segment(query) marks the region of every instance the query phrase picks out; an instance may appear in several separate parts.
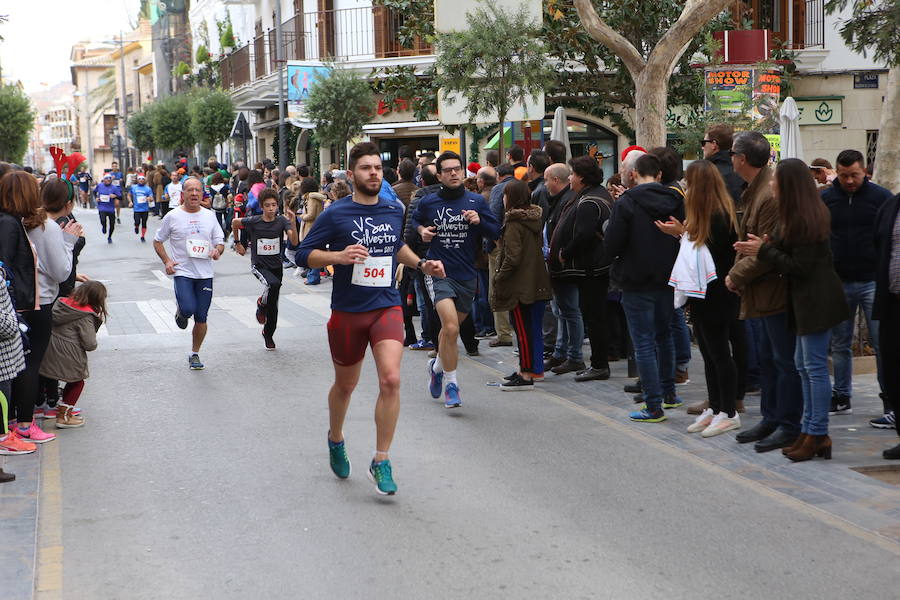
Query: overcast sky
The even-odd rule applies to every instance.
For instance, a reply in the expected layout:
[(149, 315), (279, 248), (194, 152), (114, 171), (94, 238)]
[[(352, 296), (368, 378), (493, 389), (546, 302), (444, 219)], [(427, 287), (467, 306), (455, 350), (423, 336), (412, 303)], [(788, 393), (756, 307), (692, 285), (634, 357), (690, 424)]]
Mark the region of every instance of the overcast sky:
[(0, 26), (0, 34), (5, 39), (0, 44), (0, 58), (4, 80), (22, 80), (27, 92), (39, 91), (44, 83), (50, 86), (61, 81), (70, 81), (70, 53), (72, 45), (82, 40), (102, 41), (110, 39), (121, 30), (130, 31), (129, 18), (135, 20), (141, 0), (0, 0), (0, 14), (8, 16), (8, 21)]

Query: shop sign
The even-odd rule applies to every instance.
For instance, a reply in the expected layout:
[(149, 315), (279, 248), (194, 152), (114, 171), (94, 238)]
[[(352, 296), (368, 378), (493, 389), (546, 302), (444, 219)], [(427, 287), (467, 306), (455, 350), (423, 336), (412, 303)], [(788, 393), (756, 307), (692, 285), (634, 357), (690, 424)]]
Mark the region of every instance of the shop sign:
[(461, 146), (459, 137), (448, 137), (440, 139), (440, 152), (442, 153), (447, 151), (451, 151), (459, 154)]
[(879, 89), (879, 75), (876, 73), (859, 73), (854, 75), (854, 89)]
[(842, 125), (842, 99), (816, 99), (814, 100), (797, 100), (797, 105), (800, 115), (799, 125)]

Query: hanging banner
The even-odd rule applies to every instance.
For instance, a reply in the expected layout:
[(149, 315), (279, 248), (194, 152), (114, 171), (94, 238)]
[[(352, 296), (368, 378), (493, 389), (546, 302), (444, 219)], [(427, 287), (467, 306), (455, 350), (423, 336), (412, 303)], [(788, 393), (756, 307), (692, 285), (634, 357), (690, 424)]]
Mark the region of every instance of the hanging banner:
[(782, 79), (779, 70), (760, 69), (750, 66), (730, 66), (724, 67), (706, 67), (705, 71), (706, 95), (705, 108), (707, 112), (716, 110), (738, 114), (749, 110), (753, 118), (759, 120), (772, 116), (777, 110), (780, 97)]

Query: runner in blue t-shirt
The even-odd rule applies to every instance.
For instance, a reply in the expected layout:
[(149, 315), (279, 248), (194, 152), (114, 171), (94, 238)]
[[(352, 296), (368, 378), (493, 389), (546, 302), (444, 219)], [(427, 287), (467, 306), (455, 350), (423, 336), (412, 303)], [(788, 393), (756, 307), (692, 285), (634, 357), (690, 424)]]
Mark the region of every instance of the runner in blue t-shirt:
[(113, 178), (111, 174), (108, 172), (103, 174), (101, 181), (95, 188), (95, 195), (103, 233), (108, 235), (108, 243), (112, 244), (112, 237), (115, 227), (116, 222), (115, 211), (121, 200), (121, 187), (112, 185)]
[(112, 177), (112, 186), (119, 188), (119, 196), (120, 202), (117, 203), (115, 208), (116, 220), (117, 224), (121, 224), (120, 216), (121, 206), (121, 200), (124, 199), (125, 193), (125, 189), (122, 172), (119, 169), (117, 161), (112, 161), (109, 173)]
[(439, 191), (422, 198), (411, 218), (413, 225), (425, 243), (430, 243), (427, 258), (441, 260), (446, 270), (446, 278), (426, 277), (426, 286), (441, 323), (437, 357), (429, 362), (430, 394), (439, 399), (444, 383), (445, 408), (456, 408), (461, 406), (457, 376), (459, 326), (471, 312), (476, 292), (475, 257), (483, 239), (496, 240), (500, 232), (500, 223), (481, 195), (467, 191), (462, 183), (465, 174), (460, 155), (448, 150), (435, 160), (438, 177), (442, 185)]
[(154, 198), (153, 192), (150, 187), (146, 185), (146, 178), (144, 174), (138, 174), (136, 177), (136, 184), (131, 186), (129, 192), (133, 206), (134, 226), (134, 234), (140, 233), (141, 238), (141, 242), (146, 242), (145, 238), (150, 207), (150, 204)]
[(403, 207), (391, 200), (378, 197), (382, 182), (382, 164), (378, 147), (369, 141), (354, 145), (349, 154), (349, 174), (354, 186), (354, 194), (338, 200), (319, 216), (296, 252), (296, 261), (299, 266), (315, 269), (334, 264), (332, 312), (327, 328), (336, 380), (329, 393), (330, 428), (328, 438), (331, 469), (341, 480), (350, 476), (350, 463), (344, 446), (343, 425), (352, 393), (358, 381), (367, 346), (371, 346), (379, 379), (379, 394), (375, 409), (377, 442), (375, 455), (369, 467), (369, 477), (375, 483), (376, 493), (391, 495), (397, 492), (388, 455), (399, 414), (400, 365), (403, 351), (404, 329), (399, 293), (394, 282), (398, 263), (410, 268), (417, 268), (430, 275), (444, 277), (444, 268), (440, 261), (421, 259), (402, 241)]
[(83, 166), (77, 176), (78, 184), (80, 195), (80, 201), (82, 208), (88, 208), (89, 205), (90, 189), (93, 179), (87, 168)]

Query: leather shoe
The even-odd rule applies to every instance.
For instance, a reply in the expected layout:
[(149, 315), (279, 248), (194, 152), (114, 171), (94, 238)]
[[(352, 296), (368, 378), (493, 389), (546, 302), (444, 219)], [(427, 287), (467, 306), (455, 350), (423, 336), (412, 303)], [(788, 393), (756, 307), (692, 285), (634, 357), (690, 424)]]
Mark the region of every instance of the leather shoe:
[(554, 368), (564, 363), (565, 359), (561, 358), (557, 358), (552, 356), (544, 360), (544, 372), (549, 371)]
[(788, 447), (793, 445), (799, 435), (799, 432), (788, 431), (779, 427), (776, 431), (764, 439), (760, 440), (755, 444), (754, 448), (758, 453), (762, 453), (777, 449)]
[(625, 393), (631, 393), (633, 394), (638, 393), (642, 393), (642, 387), (639, 379), (632, 383), (626, 384), (623, 389)]
[(512, 341), (493, 340), (488, 343), (489, 347), (504, 347), (513, 346)]
[(585, 364), (582, 362), (578, 362), (568, 359), (561, 364), (551, 369), (552, 372), (558, 375), (574, 372), (578, 372), (585, 369)]
[(747, 430), (738, 433), (735, 438), (738, 443), (747, 443), (760, 441), (769, 436), (777, 429), (777, 425), (763, 421), (760, 421), (757, 425)]
[(884, 450), (882, 454), (884, 459), (892, 460), (900, 459), (900, 444), (896, 445), (898, 446)]
[(708, 400), (689, 405), (686, 410), (688, 415), (700, 415), (705, 410), (709, 408), (709, 401)]
[(595, 380), (606, 380), (610, 378), (611, 373), (609, 368), (597, 368), (591, 367), (576, 374), (575, 379), (576, 382), (581, 382)]

